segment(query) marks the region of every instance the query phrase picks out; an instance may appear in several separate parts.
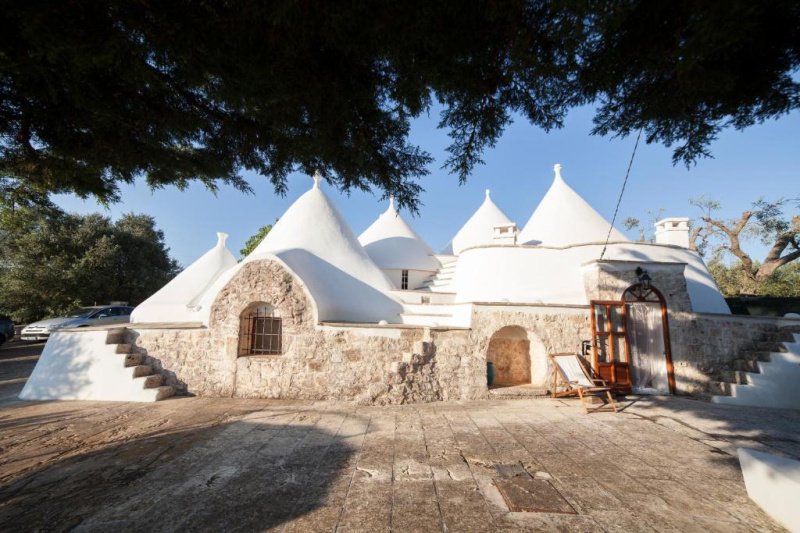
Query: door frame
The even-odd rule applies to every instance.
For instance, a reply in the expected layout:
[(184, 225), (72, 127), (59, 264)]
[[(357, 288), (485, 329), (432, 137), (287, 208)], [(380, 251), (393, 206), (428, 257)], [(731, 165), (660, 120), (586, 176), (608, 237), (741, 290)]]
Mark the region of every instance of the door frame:
[[(608, 339), (608, 348), (611, 358), (610, 368), (611, 384), (615, 389), (624, 394), (630, 393), (632, 384), (630, 380), (630, 344), (628, 334), (627, 309), (626, 302), (610, 300), (590, 300), (590, 307), (592, 337), (591, 341), (592, 353), (592, 365), (595, 371), (600, 375), (600, 365), (598, 349), (598, 339), (602, 336)], [(623, 363), (626, 367), (629, 383), (621, 384), (617, 382), (617, 363)], [(598, 331), (596, 307), (603, 307), (606, 321), (606, 331)], [(622, 331), (615, 331), (610, 309), (612, 307), (619, 307)], [(616, 354), (616, 346), (614, 342), (614, 337), (622, 338), (622, 344), (623, 350), (621, 354)]]
[[(671, 394), (676, 394), (676, 386), (674, 372), (674, 366), (671, 351), (668, 311), (665, 298), (661, 292), (654, 287), (650, 286), (643, 290), (641, 284), (637, 283), (627, 288), (623, 293), (622, 300), (625, 305), (630, 305), (638, 303), (659, 303), (661, 312), (662, 330), (664, 345), (664, 353), (666, 361), (668, 382), (668, 386)], [(626, 333), (628, 328), (626, 323)]]

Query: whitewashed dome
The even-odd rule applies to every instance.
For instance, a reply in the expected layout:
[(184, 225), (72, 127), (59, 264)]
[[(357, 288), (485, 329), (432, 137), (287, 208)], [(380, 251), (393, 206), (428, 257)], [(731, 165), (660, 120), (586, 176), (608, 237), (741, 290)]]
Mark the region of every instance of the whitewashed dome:
[(441, 267), (432, 250), (424, 240), (416, 233), (394, 207), (394, 199), (390, 198), (388, 209), (383, 213), (359, 236), (358, 240), (375, 264), (382, 269), (402, 269), (428, 271), (436, 271)]
[[(605, 242), (611, 224), (564, 181), (561, 175), (561, 165), (557, 164), (554, 167), (555, 174), (554, 181), (520, 233), (517, 243), (550, 246), (565, 246), (595, 242)], [(614, 242), (629, 242), (628, 238), (615, 228), (612, 228), (609, 241)]]
[(512, 223), (505, 213), (497, 207), (491, 199), (488, 188), (485, 192), (485, 198), (483, 203), (455, 235), (442, 253), (457, 255), (463, 250), (470, 247), (491, 244), (493, 240), (493, 234), (495, 226), (503, 225)]
[(135, 308), (131, 315), (131, 322), (135, 323), (150, 322), (191, 322), (200, 320), (196, 313), (199, 302), (212, 285), (225, 273), (237, 265), (237, 261), (225, 244), (228, 235), (220, 232), (217, 236), (217, 242), (215, 246), (181, 272), (163, 287)]
[(366, 253), (349, 226), (334, 205), (320, 187), (320, 175), (315, 174), (313, 187), (297, 199), (279, 219), (267, 235), (243, 262), (275, 256), (288, 266), (302, 281), (316, 302), (319, 321), (376, 322), (382, 320), (397, 322), (403, 306), (388, 294), (393, 288), (391, 282)]

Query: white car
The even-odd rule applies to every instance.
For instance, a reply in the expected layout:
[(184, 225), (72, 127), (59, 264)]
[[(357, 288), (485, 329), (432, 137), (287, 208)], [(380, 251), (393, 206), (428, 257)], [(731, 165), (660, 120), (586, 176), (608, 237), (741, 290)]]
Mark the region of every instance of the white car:
[(46, 319), (30, 324), (23, 328), (20, 336), (21, 340), (35, 341), (47, 339), (52, 332), (67, 328), (76, 328), (115, 323), (128, 323), (133, 307), (116, 305), (114, 306), (96, 306), (80, 308), (64, 317)]

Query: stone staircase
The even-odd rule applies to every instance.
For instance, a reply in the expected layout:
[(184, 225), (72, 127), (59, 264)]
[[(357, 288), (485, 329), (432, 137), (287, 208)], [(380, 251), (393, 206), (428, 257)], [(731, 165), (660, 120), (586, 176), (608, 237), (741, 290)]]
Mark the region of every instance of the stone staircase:
[(766, 333), (762, 339), (753, 343), (752, 348), (742, 352), (740, 358), (733, 361), (735, 369), (722, 372), (723, 381), (711, 383), (714, 394), (711, 399), (713, 403), (800, 409), (800, 396), (796, 393), (800, 385), (800, 330), (796, 327), (784, 327), (774, 332)]
[(445, 293), (452, 293), (456, 291), (453, 285), (454, 277), (457, 264), (457, 257), (452, 256), (440, 257), (442, 266), (436, 274), (424, 282), (422, 286), (417, 289), (423, 291)]
[(488, 389), (488, 399), (540, 399), (549, 398), (548, 392), (548, 388), (527, 384), (522, 385), (500, 386), (493, 386)]
[(154, 372), (151, 366), (143, 363), (145, 356), (137, 351), (133, 345), (126, 343), (127, 327), (109, 329), (106, 338), (106, 344), (115, 346), (114, 355), (119, 358), (125, 372), (133, 382), (136, 390), (141, 389), (138, 401), (159, 401), (175, 395), (175, 389), (171, 386), (163, 385), (164, 376)]

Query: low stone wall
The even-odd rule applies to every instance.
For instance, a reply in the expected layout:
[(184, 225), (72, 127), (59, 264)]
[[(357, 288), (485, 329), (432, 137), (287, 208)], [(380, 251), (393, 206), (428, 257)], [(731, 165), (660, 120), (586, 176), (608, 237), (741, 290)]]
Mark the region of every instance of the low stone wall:
[(730, 315), (698, 314), (677, 312), (670, 314), (670, 326), (673, 361), (678, 392), (688, 394), (703, 396), (716, 392), (712, 387), (714, 382), (723, 380), (724, 372), (736, 369), (734, 361), (744, 358), (746, 352), (756, 350), (759, 343), (778, 331), (781, 327), (795, 325), (800, 328), (800, 320), (793, 321), (769, 317), (757, 317)]
[[(179, 393), (205, 396), (349, 400), (369, 404), (382, 404), (482, 398), (486, 395), (485, 362), (471, 357), (468, 330), (427, 330), (423, 328), (333, 327), (321, 326), (314, 334), (295, 338), (290, 351), (282, 355), (237, 357), (231, 362), (218, 350), (212, 349), (214, 334), (208, 329), (186, 330), (130, 329), (128, 339), (147, 355), (146, 363), (166, 377), (166, 383), (176, 387)], [(471, 360), (478, 367), (468, 369)]]

